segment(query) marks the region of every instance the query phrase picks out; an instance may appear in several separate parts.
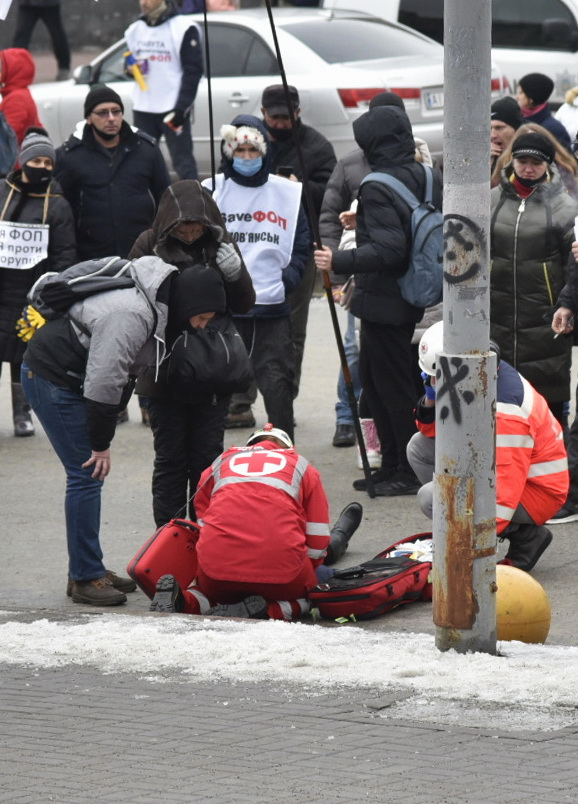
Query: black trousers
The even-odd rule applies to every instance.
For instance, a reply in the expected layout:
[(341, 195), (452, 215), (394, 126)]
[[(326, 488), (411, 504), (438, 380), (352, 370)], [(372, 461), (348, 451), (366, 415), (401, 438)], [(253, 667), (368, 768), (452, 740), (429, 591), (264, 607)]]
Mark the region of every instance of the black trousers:
[[(154, 520), (158, 528), (177, 515), (186, 517), (187, 503), (195, 492), (201, 473), (223, 452), (224, 424), (230, 397), (223, 397), (214, 404), (210, 402), (193, 405), (182, 404), (168, 400), (150, 399), (149, 404), (150, 421), (154, 439), (155, 457), (152, 484)], [(196, 520), (194, 501), (189, 503), (189, 519)]]
[(288, 299), (291, 310), (292, 337), (294, 348), (294, 369), (293, 392), (294, 399), (298, 396), (305, 345), (310, 301), (313, 293), (316, 276), (316, 270), (313, 255), (309, 255), (304, 274), (298, 286), (289, 294)]
[[(268, 419), (273, 425), (285, 431), (293, 441), (294, 435), (293, 402), (294, 354), (290, 317), (288, 315), (277, 318), (235, 318), (235, 324), (244, 342), (250, 357), (258, 390), (262, 395)], [(244, 409), (240, 405), (236, 410)]]
[(418, 398), (414, 376), (411, 342), (415, 324), (406, 324), (395, 326), (370, 323), (362, 319), (359, 367), (364, 399), (375, 422), (381, 443), (382, 465), (384, 469), (413, 473), (406, 456), (406, 447), (411, 437), (416, 431), (414, 411)]
[(53, 49), (60, 70), (69, 70), (71, 62), (69, 43), (62, 23), (60, 6), (39, 7), (21, 6), (18, 9), (15, 32), (13, 38), (12, 47), (28, 49), (34, 28), (39, 19), (43, 21), (50, 35)]

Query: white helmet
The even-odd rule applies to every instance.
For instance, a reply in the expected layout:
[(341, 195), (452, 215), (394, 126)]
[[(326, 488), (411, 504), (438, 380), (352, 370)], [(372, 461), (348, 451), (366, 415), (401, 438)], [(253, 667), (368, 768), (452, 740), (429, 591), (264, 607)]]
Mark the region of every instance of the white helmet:
[(278, 428), (276, 428), (270, 423), (266, 423), (263, 428), (254, 432), (249, 438), (245, 444), (249, 446), (267, 438), (267, 437), (274, 438), (278, 440), (290, 449), (294, 446), (290, 438), (286, 432)]
[(421, 370), (431, 376), (435, 376), (436, 370), (436, 366), (435, 362), (437, 354), (443, 351), (443, 321), (439, 321), (428, 328), (423, 334), (420, 340), (418, 350), (418, 360)]

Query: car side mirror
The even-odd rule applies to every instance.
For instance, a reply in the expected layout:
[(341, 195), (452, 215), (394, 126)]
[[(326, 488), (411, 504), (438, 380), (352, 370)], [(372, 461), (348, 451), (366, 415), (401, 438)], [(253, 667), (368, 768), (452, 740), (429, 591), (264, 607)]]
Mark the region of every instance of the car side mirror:
[(81, 65), (73, 70), (73, 77), (77, 85), (78, 84), (88, 84), (92, 83), (93, 77), (93, 69), (91, 65)]

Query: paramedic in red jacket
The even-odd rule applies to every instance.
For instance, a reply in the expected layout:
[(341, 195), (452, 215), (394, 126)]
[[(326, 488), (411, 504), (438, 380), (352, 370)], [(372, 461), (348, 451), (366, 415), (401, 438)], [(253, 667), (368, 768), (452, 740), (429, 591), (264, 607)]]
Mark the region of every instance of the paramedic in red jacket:
[(164, 575), (159, 580), (150, 611), (178, 611), (194, 614), (207, 614), (290, 620), (309, 611), (308, 590), (317, 584), (316, 568), (324, 562), (329, 544), (340, 522), (349, 537), (360, 522), (362, 508), (354, 502), (344, 510), (335, 528), (330, 529), (328, 503), (318, 471), (294, 449), (289, 436), (282, 430), (267, 425), (250, 437), (245, 447), (233, 447), (225, 451), (200, 477), (195, 506), (201, 531), (197, 545), (198, 571), (195, 585), (181, 592), (173, 575)]
[[(561, 427), (550, 411), (547, 402), (514, 368), (503, 360), (499, 360), (496, 399), (496, 491), (497, 499), (496, 526), (498, 535), (509, 540), (510, 544), (506, 557), (514, 567), (530, 572), (552, 540), (552, 534), (543, 524), (557, 512), (566, 499), (569, 483), (567, 460)], [(426, 330), (419, 343), (419, 360), (425, 382), (426, 393), (419, 401), (416, 410), (418, 433), (413, 436), (407, 447), (409, 461), (423, 485), (418, 494), (418, 502), (424, 513), (432, 519), (433, 481), (435, 462), (435, 356), (443, 349), (443, 322), (439, 322)], [(491, 349), (498, 351), (493, 343)]]

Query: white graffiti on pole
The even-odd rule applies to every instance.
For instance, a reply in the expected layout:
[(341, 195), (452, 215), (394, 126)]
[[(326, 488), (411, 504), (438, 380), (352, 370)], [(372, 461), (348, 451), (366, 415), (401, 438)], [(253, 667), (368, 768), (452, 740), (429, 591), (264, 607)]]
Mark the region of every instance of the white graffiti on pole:
[(32, 268), (47, 257), (48, 253), (49, 233), (49, 226), (44, 224), (31, 224), (0, 221), (0, 268), (27, 270)]

